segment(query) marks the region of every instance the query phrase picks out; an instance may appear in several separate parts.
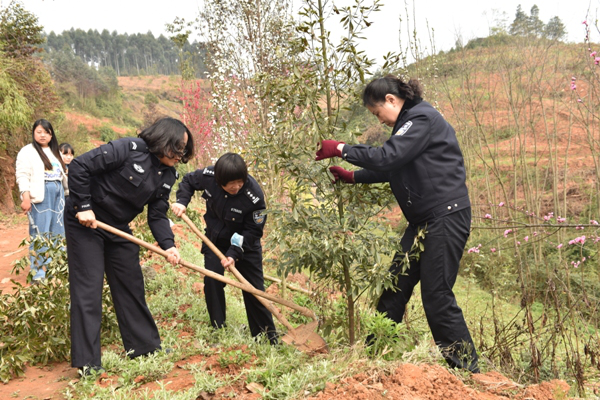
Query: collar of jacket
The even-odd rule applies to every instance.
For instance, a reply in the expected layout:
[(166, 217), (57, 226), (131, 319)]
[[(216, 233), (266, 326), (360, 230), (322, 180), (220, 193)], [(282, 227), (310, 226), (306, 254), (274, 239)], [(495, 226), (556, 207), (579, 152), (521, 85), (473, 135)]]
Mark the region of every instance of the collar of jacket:
[(141, 138), (135, 138), (135, 142), (138, 146), (134, 148), (130, 147), (132, 151), (136, 151), (140, 152), (149, 153), (152, 165), (160, 169), (171, 168), (175, 167), (170, 167), (162, 164), (158, 156), (150, 152), (147, 143)]
[(155, 154), (151, 153), (151, 159), (153, 166), (158, 167), (160, 167), (162, 163), (161, 164), (160, 160)]
[(158, 156), (148, 151), (147, 153), (150, 154), (151, 164), (152, 162), (153, 167), (155, 167), (159, 170), (170, 169), (176, 170), (175, 167), (171, 167), (161, 163), (161, 162)]
[(394, 130), (395, 131), (400, 127), (399, 123), (401, 120), (404, 114), (410, 109), (423, 101), (422, 97), (417, 97), (413, 99), (406, 99), (402, 107), (397, 119), (395, 123)]

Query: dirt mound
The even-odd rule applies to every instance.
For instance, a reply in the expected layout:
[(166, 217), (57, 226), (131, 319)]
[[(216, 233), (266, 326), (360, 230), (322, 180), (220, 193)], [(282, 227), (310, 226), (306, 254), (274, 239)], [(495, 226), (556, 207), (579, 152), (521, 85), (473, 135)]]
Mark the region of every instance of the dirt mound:
[(466, 385), (463, 381), (443, 367), (438, 365), (424, 365), (402, 364), (392, 374), (386, 375), (376, 374), (372, 375), (362, 374), (345, 378), (338, 384), (327, 383), (325, 390), (315, 396), (308, 399), (321, 400), (328, 399), (345, 400), (349, 399), (360, 400), (390, 399), (397, 400), (455, 400), (476, 399), (487, 400), (511, 398), (516, 399), (534, 399), (538, 400), (564, 398), (569, 390), (569, 385), (562, 381), (551, 381), (525, 388), (494, 372), (483, 374), (474, 374), (472, 378), (475, 388)]

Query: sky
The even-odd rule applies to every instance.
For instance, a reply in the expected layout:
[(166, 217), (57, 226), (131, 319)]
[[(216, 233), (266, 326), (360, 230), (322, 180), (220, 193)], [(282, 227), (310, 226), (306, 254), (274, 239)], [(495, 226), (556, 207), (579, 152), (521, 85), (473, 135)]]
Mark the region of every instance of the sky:
[[(496, 25), (495, 20), (504, 12), (508, 26), (513, 21), (519, 3), (527, 16), (535, 3), (539, 7), (541, 20), (545, 23), (554, 16), (558, 16), (566, 27), (569, 42), (583, 42), (585, 34), (582, 23), (586, 18), (591, 22), (596, 21), (600, 4), (600, 0), (504, 0), (499, 3), (483, 0), (382, 0), (383, 8), (371, 18), (373, 24), (366, 32), (366, 39), (360, 48), (366, 51), (368, 56), (380, 63), (384, 54), (400, 50), (399, 37), (405, 47), (410, 33), (415, 27), (422, 46), (431, 49), (429, 33), (433, 27), (435, 38), (435, 49), (447, 51), (455, 45), (457, 37), (461, 37), (465, 45), (472, 38), (488, 36), (490, 28)], [(120, 33), (146, 33), (150, 31), (157, 37), (161, 34), (167, 35), (165, 24), (173, 22), (176, 17), (182, 17), (189, 21), (194, 19), (205, 0), (21, 0), (26, 9), (37, 16), (46, 33), (53, 31), (57, 33), (74, 28), (116, 31)], [(343, 34), (334, 20), (328, 20), (329, 27), (335, 37)], [(335, 0), (336, 5), (353, 4), (355, 0)], [(9, 0), (0, 0), (0, 9), (9, 5)], [(405, 16), (408, 8), (410, 17)], [(412, 25), (407, 30), (407, 22)], [(294, 0), (297, 5), (301, 0)]]

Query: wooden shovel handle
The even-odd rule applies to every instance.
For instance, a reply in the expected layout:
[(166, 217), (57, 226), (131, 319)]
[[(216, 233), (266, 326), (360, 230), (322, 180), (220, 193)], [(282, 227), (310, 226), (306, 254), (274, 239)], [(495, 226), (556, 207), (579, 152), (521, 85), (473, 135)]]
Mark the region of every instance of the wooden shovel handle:
[[(286, 306), (296, 310), (308, 317), (316, 320), (315, 314), (307, 308), (300, 306), (294, 303), (266, 293), (257, 289), (250, 285), (246, 285), (209, 270), (188, 262), (184, 260), (180, 260), (179, 264), (214, 279), (246, 291), (253, 294)], [(137, 244), (166, 258), (169, 258), (169, 253), (157, 246), (153, 245), (109, 225), (97, 220), (97, 227)]]
[(222, 260), (226, 258), (224, 254), (209, 240), (207, 236), (202, 233), (185, 213), (183, 213), (180, 218), (184, 220), (187, 224), (194, 232), (198, 236), (199, 236), (204, 243), (215, 253), (220, 260)]
[[(188, 225), (215, 254), (222, 260), (226, 258), (223, 254), (196, 226), (185, 213), (180, 216)], [(255, 295), (255, 296), (288, 330), (293, 330), (294, 328), (274, 305), (269, 301), (264, 298)], [(239, 271), (234, 265), (230, 265), (228, 268), (240, 282), (246, 285), (252, 286)]]
[[(197, 227), (189, 218), (184, 212), (181, 217), (188, 225), (201, 239), (221, 260), (225, 258), (225, 256)], [(310, 295), (313, 295), (310, 291), (302, 288), (298, 288), (288, 285), (285, 286), (291, 289)], [(282, 285), (282, 280), (277, 278), (272, 277), (264, 274), (264, 278)], [(231, 270), (238, 279), (243, 282), (244, 281), (237, 276), (235, 271)]]

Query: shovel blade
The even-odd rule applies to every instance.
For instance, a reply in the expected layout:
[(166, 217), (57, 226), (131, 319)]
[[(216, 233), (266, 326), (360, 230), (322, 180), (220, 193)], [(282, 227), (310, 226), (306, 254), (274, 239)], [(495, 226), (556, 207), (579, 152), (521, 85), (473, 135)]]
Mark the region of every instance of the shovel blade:
[(327, 345), (323, 338), (315, 332), (318, 322), (314, 321), (308, 324), (301, 325), (287, 332), (281, 339), (286, 344), (294, 346), (299, 350), (308, 353), (327, 353), (328, 349)]

